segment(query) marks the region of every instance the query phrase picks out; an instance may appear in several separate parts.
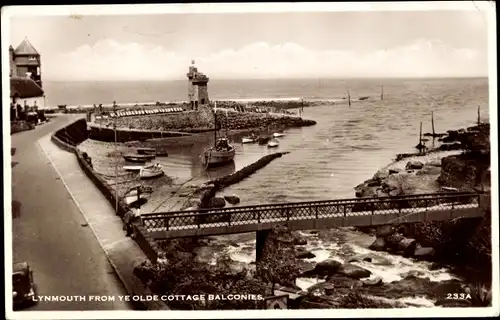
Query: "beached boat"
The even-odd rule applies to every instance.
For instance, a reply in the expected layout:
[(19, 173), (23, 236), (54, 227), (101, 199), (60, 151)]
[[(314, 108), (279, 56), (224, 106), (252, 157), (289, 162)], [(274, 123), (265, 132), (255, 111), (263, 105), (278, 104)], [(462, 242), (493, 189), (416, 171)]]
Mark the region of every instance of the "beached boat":
[(137, 148), (136, 150), (137, 154), (146, 155), (150, 154), (151, 155), (156, 155), (156, 149), (152, 148)]
[[(217, 130), (214, 130), (214, 146), (204, 150), (201, 156), (202, 163), (206, 168), (216, 166), (223, 165), (229, 163), (233, 161), (235, 156), (235, 149), (233, 145), (229, 143), (229, 141), (226, 137), (217, 139)], [(216, 114), (216, 104), (215, 102), (214, 111), (214, 124), (218, 123), (217, 122)]]
[(277, 132), (273, 134), (274, 139), (275, 138), (279, 137), (283, 137), (284, 135), (284, 133), (278, 132)]
[(259, 137), (258, 140), (259, 145), (266, 145), (271, 139), (271, 137)]
[(144, 167), (139, 171), (139, 175), (140, 179), (147, 179), (159, 177), (163, 175), (164, 173), (161, 165), (157, 163), (155, 164), (149, 165)]
[(147, 202), (147, 200), (152, 192), (153, 192), (152, 188), (145, 187), (138, 185), (140, 186), (135, 186), (131, 188), (127, 191), (123, 197), (124, 202), (128, 205), (131, 206), (139, 206)]
[(139, 171), (144, 167), (142, 166), (123, 166), (123, 169), (126, 171)]
[(253, 135), (252, 136), (244, 137), (242, 138), (242, 142), (243, 144), (248, 143), (254, 143), (258, 141), (258, 137), (257, 137)]
[(274, 148), (279, 146), (279, 141), (275, 139), (271, 139), (268, 143), (268, 145), (267, 143), (268, 148)]
[(126, 161), (140, 163), (144, 163), (155, 158), (155, 155), (145, 155), (133, 154), (129, 154), (127, 155), (123, 155), (123, 157)]

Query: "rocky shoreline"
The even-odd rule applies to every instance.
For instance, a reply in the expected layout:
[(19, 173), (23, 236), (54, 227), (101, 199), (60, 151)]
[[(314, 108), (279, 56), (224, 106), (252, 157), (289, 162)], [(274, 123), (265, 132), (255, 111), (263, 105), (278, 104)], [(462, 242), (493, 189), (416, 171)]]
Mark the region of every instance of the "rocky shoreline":
[[(442, 192), (489, 192), (491, 185), (489, 163), (490, 144), (489, 139), (489, 123), (484, 123), (477, 126), (456, 130), (451, 130), (439, 140), (460, 146), (457, 150), (447, 151), (438, 148), (424, 155), (401, 159), (380, 170), (370, 179), (355, 187), (356, 197), (381, 197)], [(491, 270), (491, 235), (489, 215), (484, 219), (467, 220), (463, 219), (440, 222), (422, 222), (408, 225), (386, 226), (379, 228), (360, 228), (359, 230), (378, 236), (369, 249), (436, 262), (436, 267), (443, 264), (478, 268), (488, 274)]]

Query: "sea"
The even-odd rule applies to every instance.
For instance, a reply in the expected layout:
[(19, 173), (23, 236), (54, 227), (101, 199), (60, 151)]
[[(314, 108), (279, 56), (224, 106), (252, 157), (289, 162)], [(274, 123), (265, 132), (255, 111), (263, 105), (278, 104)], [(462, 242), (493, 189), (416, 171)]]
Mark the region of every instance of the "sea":
[[(241, 198), (241, 205), (347, 198), (353, 198), (355, 186), (370, 178), (381, 168), (391, 163), (398, 153), (415, 152), (415, 146), (419, 141), (420, 123), (424, 132), (431, 132), (431, 112), (433, 112), (436, 132), (444, 132), (475, 125), (479, 116), (482, 121), (489, 120), (489, 91), (487, 78), (461, 78), (457, 79), (348, 79), (238, 80), (209, 80), (209, 95), (212, 100), (243, 99), (266, 100), (294, 98), (309, 100), (338, 101), (350, 94), (352, 104), (333, 102), (303, 109), (302, 117), (318, 122), (314, 126), (286, 129), (277, 149), (272, 151), (291, 152), (276, 160), (243, 181), (224, 190), (223, 194), (234, 194)], [(91, 82), (45, 83), (47, 104), (85, 105), (104, 103), (135, 103), (161, 101), (184, 101), (187, 96), (187, 81), (165, 82)], [(360, 264), (387, 282), (400, 280), (409, 272), (438, 281), (457, 277), (447, 269), (429, 270), (429, 264), (385, 253), (373, 252), (367, 249), (373, 238), (352, 230), (338, 230), (326, 240), (315, 238), (314, 234), (304, 233), (310, 241), (305, 247), (316, 255), (310, 262), (332, 257), (345, 262), (353, 255), (368, 254), (387, 262), (380, 264), (364, 262)], [(166, 172), (180, 183), (195, 178), (201, 183), (221, 174), (204, 174), (198, 155), (208, 142), (200, 142), (199, 146), (172, 153), (160, 161)], [(254, 258), (255, 234), (217, 237), (217, 246), (208, 249), (207, 261), (213, 263), (218, 254), (227, 253), (235, 260), (249, 264)], [(236, 156), (235, 166), (228, 171), (238, 170), (270, 152), (265, 146), (241, 144), (235, 137)], [(411, 305), (430, 306), (434, 303), (428, 298), (416, 296), (405, 300)], [(297, 284), (304, 289), (317, 282), (317, 279), (298, 279)], [(360, 101), (359, 97), (369, 97)]]

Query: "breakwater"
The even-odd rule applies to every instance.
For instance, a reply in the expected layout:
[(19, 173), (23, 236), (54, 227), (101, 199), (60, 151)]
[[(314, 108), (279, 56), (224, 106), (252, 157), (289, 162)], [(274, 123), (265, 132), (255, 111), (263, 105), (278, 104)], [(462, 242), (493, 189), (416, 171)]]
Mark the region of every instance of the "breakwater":
[(222, 201), (214, 201), (213, 199), (217, 192), (221, 190), (226, 187), (239, 182), (248, 177), (274, 160), (281, 157), (289, 152), (278, 152), (263, 157), (257, 161), (241, 169), (234, 173), (218, 179), (211, 181), (207, 182), (205, 185), (209, 186), (209, 188), (203, 191), (202, 195), (200, 198), (200, 207), (203, 208), (212, 207), (214, 203), (222, 203)]
[[(160, 132), (176, 131), (179, 132), (193, 132), (191, 133), (211, 131), (214, 129), (214, 116), (212, 110), (206, 107), (200, 107), (199, 110), (194, 110), (168, 114), (145, 115), (124, 117), (120, 117), (115, 120), (109, 119), (101, 123), (98, 127), (111, 127), (114, 121), (116, 121), (117, 128), (131, 130), (144, 130)], [(217, 127), (229, 130), (255, 129), (275, 126), (282, 127), (292, 127), (309, 126), (317, 123), (312, 120), (307, 120), (302, 118), (281, 113), (261, 112), (239, 112), (232, 109), (223, 110), (217, 109)]]

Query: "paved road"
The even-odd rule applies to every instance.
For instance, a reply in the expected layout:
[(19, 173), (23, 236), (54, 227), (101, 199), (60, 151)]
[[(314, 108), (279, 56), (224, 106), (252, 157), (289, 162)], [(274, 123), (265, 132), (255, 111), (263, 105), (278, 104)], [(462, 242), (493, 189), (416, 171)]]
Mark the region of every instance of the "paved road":
[[(37, 142), (39, 138), (59, 128), (79, 116), (65, 115), (54, 119), (50, 122), (38, 127), (34, 130), (18, 133), (11, 136), (12, 146), (16, 150), (12, 160), (15, 164), (12, 170), (12, 184), (13, 216), (12, 220), (13, 236), (13, 261), (27, 261), (32, 265), (39, 295), (62, 296), (85, 296), (86, 301), (74, 302), (40, 302), (27, 310), (131, 310), (132, 306), (119, 300), (118, 296), (127, 294), (106, 257), (91, 229), (85, 225), (85, 220), (75, 203)], [(89, 301), (89, 296), (115, 296), (116, 302)]]

